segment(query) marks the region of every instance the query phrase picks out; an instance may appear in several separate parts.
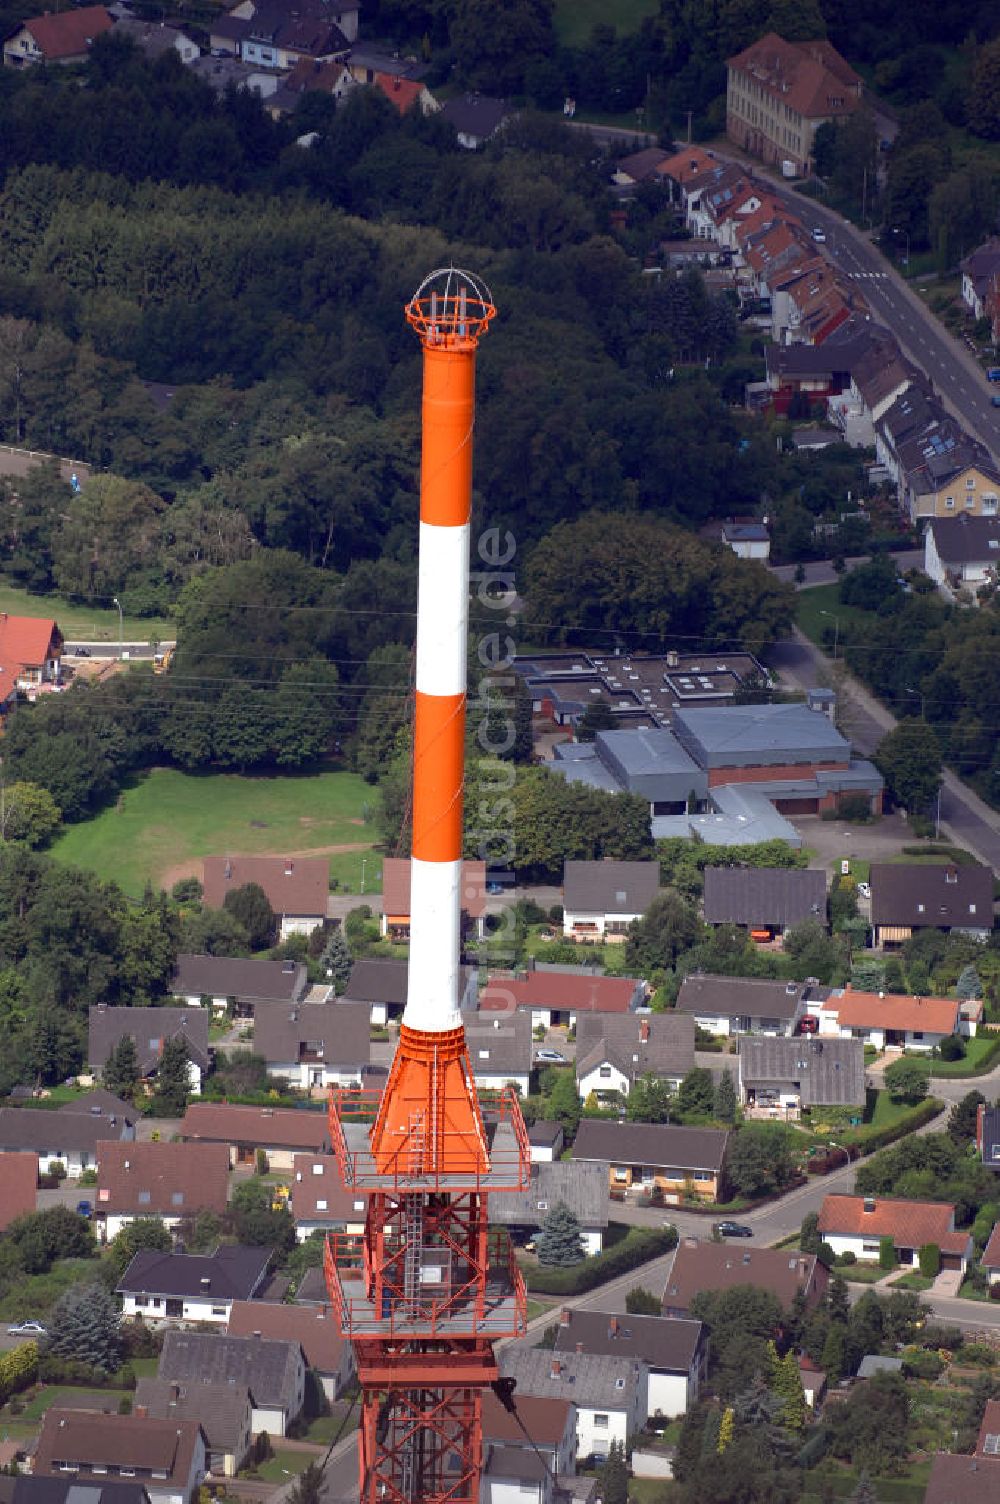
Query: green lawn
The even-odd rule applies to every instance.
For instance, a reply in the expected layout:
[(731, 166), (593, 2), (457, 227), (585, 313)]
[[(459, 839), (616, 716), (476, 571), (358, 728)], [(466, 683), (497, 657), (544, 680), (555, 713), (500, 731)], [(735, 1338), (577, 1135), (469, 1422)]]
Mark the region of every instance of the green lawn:
[(659, 14), (659, 0), (616, 0), (611, 8), (600, 0), (556, 0), (554, 15), (554, 26), (560, 42), (566, 46), (577, 47), (586, 45), (595, 24), (612, 23), (619, 37), (637, 31), (643, 19)]
[[(300, 776), (244, 777), (233, 774), (190, 775), (171, 769), (155, 769), (125, 791), (118, 804), (86, 822), (68, 828), (52, 848), (54, 857), (116, 881), (131, 895), (140, 896), (147, 880), (168, 888), (182, 875), (200, 875), (200, 858), (210, 854), (325, 855), (334, 859), (345, 854), (344, 846), (357, 846), (358, 865), (377, 837), (367, 815), (374, 798), (371, 787), (355, 774), (339, 771)], [(381, 861), (369, 858), (369, 865), (380, 872)]]
[[(871, 1480), (876, 1496), (881, 1504), (922, 1504), (931, 1467), (931, 1461), (908, 1463), (902, 1476), (888, 1478), (876, 1477)], [(802, 1504), (816, 1504), (831, 1493), (835, 1499), (848, 1499), (857, 1486), (859, 1474), (852, 1469), (842, 1468), (832, 1463), (824, 1463), (806, 1474), (805, 1487), (802, 1497)], [(829, 1493), (824, 1493), (823, 1483), (828, 1480)]]
[(256, 1475), (264, 1481), (280, 1484), (304, 1471), (311, 1461), (321, 1462), (321, 1455), (297, 1450), (293, 1451), (276, 1448), (273, 1458), (255, 1468)]
[[(15, 615), (55, 619), (65, 637), (95, 641), (117, 641), (119, 634), (119, 616), (117, 608), (109, 601), (106, 608), (73, 603), (58, 595), (35, 595), (7, 583), (0, 583), (0, 610)], [(126, 596), (121, 602), (124, 614), (123, 633), (125, 641), (153, 641), (174, 640), (175, 624), (167, 619), (131, 617), (128, 613), (128, 601)]]
[(957, 1078), (970, 1077), (982, 1074), (992, 1069), (997, 1055), (1000, 1051), (1000, 1038), (991, 1032), (966, 1040), (966, 1054), (962, 1059), (954, 1061), (930, 1060), (930, 1071), (932, 1076)]
[[(798, 591), (796, 597), (797, 624), (807, 637), (820, 646), (825, 646), (826, 630), (835, 631), (839, 622), (839, 642), (843, 643), (865, 636), (872, 620), (872, 614), (846, 605), (839, 600), (839, 581), (831, 584), (810, 587)], [(832, 643), (828, 651), (832, 653)]]
[(128, 1391), (113, 1389), (104, 1390), (68, 1385), (49, 1385), (42, 1387), (25, 1402), (22, 1412), (16, 1416), (10, 1412), (9, 1404), (0, 1409), (0, 1434), (13, 1439), (32, 1436), (37, 1432), (39, 1423), (49, 1408), (56, 1405), (79, 1409), (94, 1409), (106, 1403), (111, 1411), (117, 1413), (119, 1401), (127, 1395)]
[(918, 1272), (912, 1271), (892, 1281), (890, 1288), (914, 1291), (918, 1293), (922, 1293), (930, 1289), (933, 1283), (933, 1279), (922, 1275)]

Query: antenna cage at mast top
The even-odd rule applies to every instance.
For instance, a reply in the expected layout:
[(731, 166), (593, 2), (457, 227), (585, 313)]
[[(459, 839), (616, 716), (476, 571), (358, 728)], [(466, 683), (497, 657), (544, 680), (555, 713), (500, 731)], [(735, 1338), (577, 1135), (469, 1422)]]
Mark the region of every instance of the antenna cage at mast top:
[(489, 289), (482, 280), (466, 270), (450, 267), (436, 270), (424, 279), (405, 308), (407, 320), (428, 345), (438, 346), (461, 345), (478, 340), (496, 315), (496, 309)]

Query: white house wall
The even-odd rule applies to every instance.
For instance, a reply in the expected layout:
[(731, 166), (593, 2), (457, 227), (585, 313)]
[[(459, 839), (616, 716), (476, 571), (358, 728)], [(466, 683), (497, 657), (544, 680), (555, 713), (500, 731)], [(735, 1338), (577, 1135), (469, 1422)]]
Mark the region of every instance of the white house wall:
[(659, 1414), (667, 1419), (686, 1414), (689, 1401), (689, 1386), (690, 1380), (688, 1375), (668, 1374), (651, 1371), (648, 1380), (648, 1418), (652, 1419)]

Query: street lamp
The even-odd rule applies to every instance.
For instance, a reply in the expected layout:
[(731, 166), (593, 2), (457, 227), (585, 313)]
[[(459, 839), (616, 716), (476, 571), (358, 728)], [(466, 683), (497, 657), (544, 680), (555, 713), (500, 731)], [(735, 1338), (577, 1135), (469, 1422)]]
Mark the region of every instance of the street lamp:
[(362, 858), (361, 890), (362, 896), (365, 892), (366, 868), (366, 858)]
[(114, 596), (113, 603), (118, 610), (119, 618), (119, 659), (121, 660), (124, 656), (123, 625), (123, 610), (120, 602), (118, 598)]
[(892, 233), (894, 237), (898, 237), (900, 233), (904, 234), (906, 243), (906, 252), (904, 264), (908, 269), (910, 260), (910, 233), (908, 229), (902, 231), (898, 228), (893, 228)]
[(839, 616), (826, 610), (821, 609), (820, 614), (828, 617), (833, 620), (835, 624), (834, 661), (837, 661), (839, 640)]
[(845, 1154), (845, 1168), (849, 1167), (852, 1161), (849, 1150), (844, 1146), (836, 1143), (832, 1141), (828, 1141), (828, 1146)]
[(905, 686), (905, 693), (919, 697), (921, 704), (921, 719), (926, 720), (925, 710), (926, 698), (922, 690), (909, 686)]

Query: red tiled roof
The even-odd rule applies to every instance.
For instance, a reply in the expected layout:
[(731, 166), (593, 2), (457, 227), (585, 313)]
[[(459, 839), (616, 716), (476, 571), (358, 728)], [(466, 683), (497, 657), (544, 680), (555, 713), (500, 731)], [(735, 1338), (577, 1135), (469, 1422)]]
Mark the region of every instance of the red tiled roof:
[(102, 1214), (135, 1214), (148, 1217), (163, 1216), (182, 1217), (203, 1209), (224, 1213), (228, 1198), (229, 1152), (225, 1144), (198, 1144), (101, 1140), (96, 1147), (98, 1167), (97, 1211)]
[(512, 999), (515, 1006), (562, 1011), (624, 1013), (628, 1011), (638, 985), (636, 979), (572, 973), (534, 971), (519, 979), (492, 977), (481, 995), (479, 1006), (481, 1012), (506, 1011)]
[(287, 1108), (271, 1108), (230, 1104), (193, 1103), (188, 1106), (179, 1131), (184, 1139), (237, 1146), (290, 1148), (321, 1153), (329, 1143), (325, 1113)]
[[(411, 871), (409, 858), (384, 858), (382, 871), (383, 913), (387, 916), (401, 918), (410, 914)], [(461, 901), (462, 910), (472, 918), (479, 918), (486, 910), (486, 861), (468, 860), (462, 862)]]
[(374, 83), (385, 96), (397, 109), (401, 115), (405, 114), (418, 102), (425, 86), (421, 81), (405, 79), (381, 72), (375, 72)]
[(809, 1304), (815, 1303), (825, 1291), (830, 1276), (814, 1255), (764, 1247), (740, 1248), (724, 1243), (699, 1242), (696, 1238), (684, 1237), (677, 1247), (662, 1296), (663, 1310), (688, 1311), (695, 1295), (701, 1291), (719, 1291), (749, 1285), (769, 1290), (788, 1308), (801, 1290)]
[(208, 856), (203, 861), (204, 900), (207, 907), (222, 908), (227, 893), (250, 883), (258, 884), (265, 893), (275, 915), (316, 917), (318, 921), (326, 917), (329, 886), (329, 864), (324, 858), (288, 858), (261, 856)]
[[(5, 669), (41, 668), (49, 658), (55, 655), (61, 645), (61, 637), (54, 619), (23, 617), (0, 613), (0, 664)], [(66, 16), (84, 14), (65, 12)]]
[(997, 1450), (997, 1443), (992, 1443), (989, 1452), (986, 1448), (986, 1437), (1000, 1438), (1000, 1400), (990, 1399), (986, 1404), (976, 1448), (977, 1455), (996, 1457), (1000, 1456)]
[(831, 997), (823, 1003), (823, 1012), (835, 1014), (841, 1027), (860, 1028), (882, 1028), (901, 1031), (921, 1031), (934, 1034), (951, 1034), (957, 1025), (959, 1005), (957, 1000), (929, 997), (913, 997), (888, 994), (884, 996), (851, 990)]
[[(555, 1447), (561, 1442), (566, 1432), (571, 1405), (567, 1400), (532, 1396), (519, 1407), (521, 1419), (536, 1446)], [(517, 1421), (492, 1393), (488, 1391), (484, 1394), (482, 1413), (482, 1434), (484, 1443), (524, 1445), (524, 1434)]]
[(92, 39), (110, 29), (114, 23), (105, 7), (99, 5), (53, 14), (47, 14), (27, 20), (24, 24), (44, 57), (53, 60), (85, 55)]
[(687, 146), (660, 163), (657, 169), (658, 174), (670, 177), (679, 184), (683, 184), (718, 166), (719, 162), (712, 154), (697, 146)]
[(849, 113), (859, 102), (861, 80), (840, 55), (826, 41), (789, 42), (772, 32), (760, 38), (739, 54), (727, 60), (728, 69), (748, 75), (767, 93), (796, 113), (809, 119), (830, 118)]
[[(948, 1252), (965, 1252), (969, 1242), (969, 1233), (953, 1231), (954, 1206), (950, 1204), (831, 1194), (825, 1196), (819, 1216), (818, 1230), (822, 1234), (849, 1236), (893, 1237), (896, 1248), (919, 1248), (927, 1244), (936, 1244)], [(865, 1211), (866, 1198), (873, 1205), (873, 1210)]]
[(38, 1157), (36, 1153), (15, 1151), (0, 1153), (0, 1231), (4, 1230), (17, 1216), (36, 1211), (38, 1169)]
[(995, 1224), (985, 1247), (980, 1261), (983, 1267), (996, 1269), (1000, 1270), (1000, 1221)]
[(342, 1361), (344, 1344), (336, 1316), (326, 1306), (301, 1306), (256, 1300), (233, 1302), (227, 1329), (230, 1335), (247, 1337), (259, 1333), (263, 1338), (296, 1342), (301, 1345), (308, 1366), (324, 1373), (338, 1373)]

